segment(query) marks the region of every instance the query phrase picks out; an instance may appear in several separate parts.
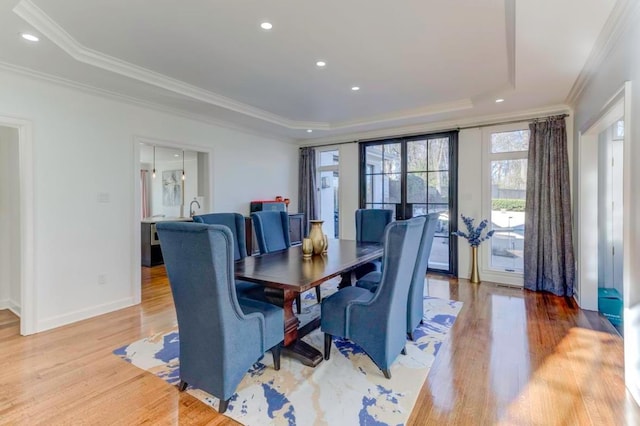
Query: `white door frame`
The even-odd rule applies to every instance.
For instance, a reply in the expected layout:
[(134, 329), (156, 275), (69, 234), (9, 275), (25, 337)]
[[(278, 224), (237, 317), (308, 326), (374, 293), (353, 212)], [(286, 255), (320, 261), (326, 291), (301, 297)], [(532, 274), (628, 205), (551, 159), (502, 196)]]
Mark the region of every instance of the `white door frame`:
[(636, 254), (632, 253), (631, 204), (631, 144), (632, 114), (631, 107), (632, 91), (631, 82), (628, 81), (580, 131), (578, 147), (579, 153), (578, 189), (580, 196), (578, 221), (576, 225), (578, 230), (578, 240), (576, 245), (578, 250), (578, 274), (576, 298), (580, 307), (584, 309), (597, 310), (597, 295), (598, 279), (597, 262), (593, 262), (592, 253), (597, 252), (597, 220), (597, 148), (598, 134), (612, 124), (616, 118), (623, 116), (625, 129), (623, 143), (623, 205), (622, 209), (623, 219), (623, 270), (624, 346), (625, 384), (637, 402), (640, 402), (640, 370), (637, 365), (639, 357), (640, 334), (637, 327), (640, 322), (640, 309), (632, 304), (632, 285), (640, 276), (640, 265), (636, 266)]
[(8, 116), (0, 116), (0, 126), (15, 128), (18, 132), (18, 141), (19, 193), (20, 235), (21, 244), (20, 257), (20, 286), (21, 290), (20, 323), (20, 335), (28, 335), (36, 332), (37, 305), (35, 281), (34, 201), (34, 158), (32, 125), (30, 121)]

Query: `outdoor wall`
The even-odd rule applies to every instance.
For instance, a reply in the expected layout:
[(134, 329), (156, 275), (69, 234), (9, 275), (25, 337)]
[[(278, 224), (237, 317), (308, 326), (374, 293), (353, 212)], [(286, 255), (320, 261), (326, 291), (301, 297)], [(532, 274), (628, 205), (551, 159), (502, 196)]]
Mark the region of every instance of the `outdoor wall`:
[[(298, 147), (287, 143), (181, 117), (8, 72), (2, 71), (0, 75), (0, 115), (20, 118), (32, 122), (34, 161), (35, 308), (36, 330), (40, 331), (131, 305), (136, 291), (133, 284), (139, 276), (139, 246), (135, 246), (135, 234), (139, 235), (139, 224), (134, 207), (134, 191), (140, 166), (134, 162), (135, 137), (176, 141), (212, 152), (210, 197), (213, 211), (235, 211), (248, 214), (250, 200), (280, 194), (290, 196), (293, 206), (297, 206)], [(98, 284), (101, 275), (107, 283)]]

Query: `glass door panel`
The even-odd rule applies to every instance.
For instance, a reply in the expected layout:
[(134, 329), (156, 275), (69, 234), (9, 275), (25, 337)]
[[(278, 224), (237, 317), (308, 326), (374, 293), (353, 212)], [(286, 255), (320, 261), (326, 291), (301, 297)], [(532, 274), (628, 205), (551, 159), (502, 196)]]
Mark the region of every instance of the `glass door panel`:
[(388, 208), (394, 210), (394, 218), (399, 220), (435, 212), (439, 214), (433, 246), (429, 261), (429, 268), (443, 272), (455, 273), (456, 259), (455, 248), (449, 244), (451, 232), (456, 223), (450, 223), (449, 216), (458, 214), (455, 205), (455, 189), (451, 184), (455, 179), (456, 170), (450, 168), (451, 164), (455, 164), (455, 148), (457, 141), (457, 133), (451, 133), (364, 143), (361, 146), (361, 173), (362, 183), (361, 206), (365, 208)]

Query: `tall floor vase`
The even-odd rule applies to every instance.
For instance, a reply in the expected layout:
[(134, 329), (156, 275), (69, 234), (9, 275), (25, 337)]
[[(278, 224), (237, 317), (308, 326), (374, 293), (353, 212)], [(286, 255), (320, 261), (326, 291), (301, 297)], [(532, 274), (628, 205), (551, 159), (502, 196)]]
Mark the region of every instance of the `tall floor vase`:
[(476, 246), (472, 246), (471, 249), (471, 267), (470, 282), (473, 283), (480, 283), (481, 281), (480, 280), (478, 264), (478, 247)]

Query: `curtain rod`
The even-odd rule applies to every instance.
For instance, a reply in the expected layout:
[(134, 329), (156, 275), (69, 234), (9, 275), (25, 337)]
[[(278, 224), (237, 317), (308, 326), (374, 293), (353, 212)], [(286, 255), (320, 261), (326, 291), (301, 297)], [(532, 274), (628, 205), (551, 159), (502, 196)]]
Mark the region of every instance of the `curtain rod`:
[(348, 144), (354, 143), (358, 143), (360, 141), (343, 141), (345, 142), (340, 142), (330, 143), (318, 145), (308, 145), (299, 147), (299, 149), (308, 148), (316, 148), (332, 146)]
[(458, 127), (451, 130), (462, 130), (476, 128), (490, 127), (495, 126), (502, 125), (519, 123), (527, 121), (532, 122), (543, 120), (556, 117), (559, 118), (565, 118), (571, 115), (564, 113), (566, 114), (560, 114), (548, 116), (539, 117), (526, 119), (512, 120), (500, 122), (490, 123), (478, 125), (471, 125), (463, 127)]
[[(564, 118), (569, 117), (569, 114), (562, 114), (533, 118), (513, 120), (466, 126), (462, 127), (456, 127), (448, 129), (435, 130), (431, 133), (438, 133), (450, 131), (461, 130), (476, 128), (490, 127), (494, 126), (519, 123), (527, 121), (531, 122), (548, 119), (553, 117)], [(406, 137), (417, 136), (423, 134), (427, 134), (429, 133), (420, 132), (420, 133), (391, 136), (380, 138), (361, 139), (353, 141), (348, 141), (315, 145), (309, 145), (300, 147), (299, 149), (308, 148), (316, 148), (341, 145), (354, 143), (374, 141)]]

